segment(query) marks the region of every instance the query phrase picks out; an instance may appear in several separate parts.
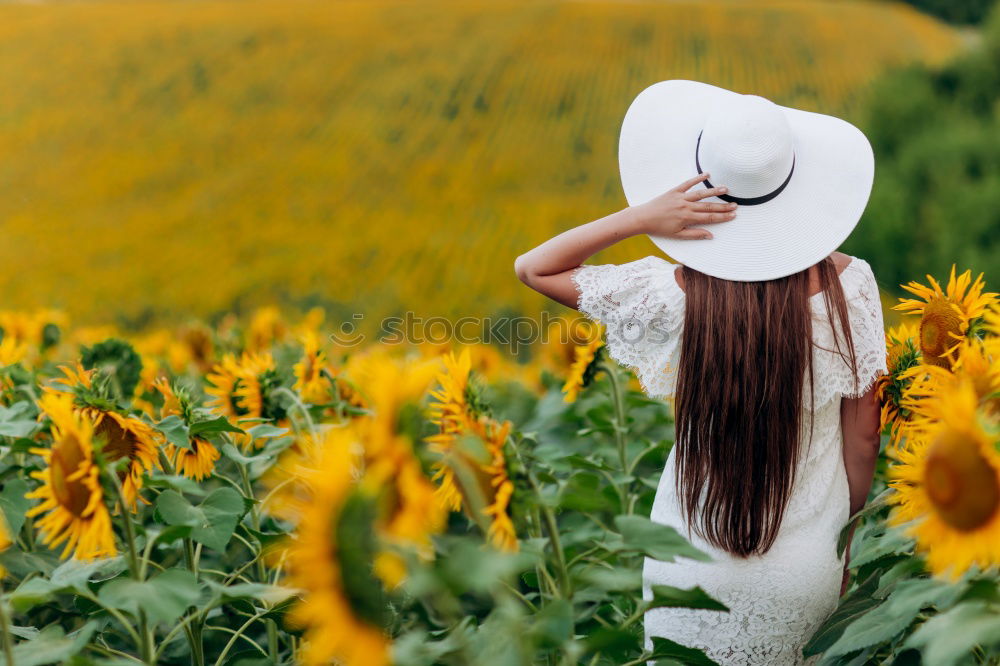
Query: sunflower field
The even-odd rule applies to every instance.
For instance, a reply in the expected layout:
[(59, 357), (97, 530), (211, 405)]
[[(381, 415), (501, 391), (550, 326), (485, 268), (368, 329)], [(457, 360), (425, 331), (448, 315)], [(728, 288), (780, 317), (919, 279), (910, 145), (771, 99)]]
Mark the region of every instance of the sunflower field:
[[(492, 345), (334, 345), (321, 310), (291, 320), (265, 307), (243, 321), (232, 316), (214, 328), (198, 323), (126, 337), (111, 329), (75, 328), (59, 311), (0, 312), (0, 361), (2, 662), (6, 664), (330, 664), (361, 665), (714, 664), (698, 650), (656, 637), (652, 651), (643, 650), (642, 617), (649, 607), (680, 606), (718, 614), (729, 610), (703, 590), (655, 586), (650, 600), (639, 595), (642, 559), (708, 558), (673, 529), (648, 519), (659, 475), (674, 438), (670, 404), (643, 396), (630, 373), (605, 359), (600, 329), (584, 320), (558, 320), (527, 362), (518, 362)], [(852, 581), (838, 608), (804, 650), (824, 664), (997, 664), (1000, 651), (1000, 302), (979, 279), (953, 271), (948, 280), (904, 285), (913, 296), (897, 303), (905, 321), (886, 333), (889, 374), (882, 378), (884, 445), (869, 504), (843, 528)]]
[[(274, 302), (305, 309), (319, 304), (338, 317), (364, 312), (366, 324), (410, 309), (422, 316), (487, 316), (508, 308), (529, 313), (542, 308), (542, 299), (509, 278), (514, 257), (553, 234), (625, 206), (617, 170), (617, 139), (622, 116), (633, 96), (656, 79), (693, 78), (810, 110), (860, 117), (867, 85), (887, 68), (912, 62), (939, 64), (963, 50), (963, 32), (899, 2), (848, 0), (759, 0), (624, 2), (617, 0), (139, 0), (88, 0), (80, 2), (0, 2), (0, 214), (7, 242), (0, 244), (0, 284), (7, 307), (58, 306), (80, 323), (115, 321), (138, 327), (195, 315), (212, 321)], [(607, 252), (606, 261), (624, 261), (653, 249), (637, 238)]]

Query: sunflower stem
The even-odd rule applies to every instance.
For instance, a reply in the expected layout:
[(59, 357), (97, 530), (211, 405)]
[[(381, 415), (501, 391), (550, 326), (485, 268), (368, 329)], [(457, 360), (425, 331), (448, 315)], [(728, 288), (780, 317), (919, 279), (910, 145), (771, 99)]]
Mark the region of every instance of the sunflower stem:
[[(238, 639), (242, 637), (246, 630), (255, 622), (266, 614), (269, 610), (263, 610), (248, 619), (238, 630), (234, 632), (231, 638), (224, 647), (222, 651), (215, 662), (215, 666), (222, 666), (229, 652)], [(279, 663), (275, 659), (273, 663)]]
[(83, 594), (82, 597), (87, 599), (96, 605), (102, 608), (118, 621), (137, 646), (141, 643), (141, 639), (130, 621), (118, 610), (110, 606), (103, 604), (94, 594)]
[[(557, 593), (557, 586), (548, 569), (545, 562), (541, 560), (535, 567), (540, 591), (544, 584), (549, 595), (555, 597)], [(532, 507), (532, 522), (533, 529), (530, 530), (532, 537), (541, 538), (541, 527), (542, 522), (539, 511), (537, 507)]]
[(122, 527), (125, 534), (125, 538), (126, 550), (128, 557), (130, 572), (135, 580), (142, 582), (143, 578), (143, 574), (139, 564), (139, 560), (136, 548), (134, 527), (132, 521), (132, 516), (126, 502), (121, 484), (117, 477), (116, 473), (113, 471), (108, 475), (111, 479), (115, 489), (118, 501)]
[[(275, 620), (270, 618), (265, 620), (265, 624), (267, 632), (269, 656), (273, 663), (278, 663), (279, 648), (277, 626)], [(251, 500), (255, 497), (246, 464), (239, 464), (244, 494)], [(261, 544), (261, 552), (257, 554), (256, 563), (257, 580), (265, 585), (268, 581), (265, 564), (263, 558), (263, 544)], [(250, 509), (251, 524), (256, 533), (260, 534), (260, 516), (255, 502)]]
[(533, 474), (529, 471), (526, 476), (539, 501), (540, 512), (554, 552), (559, 579), (558, 594), (567, 599), (571, 597), (572, 591), (565, 556), (559, 535), (558, 525), (551, 508), (544, 502), (541, 491)]
[[(163, 652), (177, 633), (182, 630), (187, 633), (190, 630), (189, 623), (196, 619), (203, 623), (205, 614), (212, 608), (207, 607), (204, 609), (198, 610), (184, 617), (176, 626), (171, 629), (160, 643), (154, 655), (154, 661), (158, 663)], [(204, 655), (202, 654), (200, 663), (204, 664)], [(199, 630), (199, 636), (201, 635)]]
[[(111, 480), (117, 496), (121, 520), (125, 534), (126, 550), (128, 557), (130, 572), (134, 579), (140, 583), (143, 579), (143, 572), (140, 566), (135, 541), (135, 533), (132, 514), (127, 505), (122, 486), (118, 478), (116, 471), (112, 469), (108, 475)], [(145, 612), (140, 608), (139, 613), (139, 643), (137, 647), (139, 651), (141, 660), (145, 663), (152, 664), (152, 642)]]
[(173, 476), (175, 472), (174, 468), (166, 454), (161, 447), (158, 450), (158, 459), (160, 464), (163, 469), (169, 476)]
[[(629, 466), (627, 458), (627, 448), (625, 438), (625, 412), (622, 389), (615, 369), (605, 362), (604, 369), (609, 378), (615, 414), (614, 424), (615, 442), (623, 475), (629, 475)], [(633, 508), (632, 503), (628, 501), (628, 481), (623, 481), (624, 485), (616, 484), (623, 511), (627, 514), (631, 514)]]
[(0, 632), (2, 630), (3, 650), (8, 666), (14, 666), (15, 662), (13, 652), (13, 639), (10, 631), (10, 627), (5, 606), (5, 601), (2, 586), (2, 577), (0, 577)]
[[(542, 521), (537, 505), (542, 503), (543, 499), (534, 480), (529, 474), (525, 474), (528, 478), (537, 499), (537, 503), (531, 507), (526, 518), (531, 518), (526, 521), (529, 535), (535, 538), (539, 538), (543, 535), (541, 529)], [(547, 587), (550, 596), (557, 597), (557, 586), (544, 561), (535, 564), (535, 569), (539, 590), (542, 591), (543, 585)], [(527, 470), (528, 468), (522, 456), (518, 438), (510, 438), (510, 442), (516, 458), (521, 468)]]
[(315, 437), (317, 433), (316, 428), (311, 415), (305, 404), (297, 394), (286, 387), (280, 387), (274, 391), (275, 394), (284, 393), (288, 395), (299, 410), (308, 426), (311, 435)]
[[(194, 618), (186, 632), (190, 643), (194, 666), (204, 666), (205, 662), (202, 635), (202, 618), (196, 617), (200, 614), (198, 609), (194, 608), (188, 610), (189, 615)], [(194, 552), (193, 541), (189, 538), (184, 538), (184, 559), (187, 567), (197, 579), (199, 575), (198, 562)]]

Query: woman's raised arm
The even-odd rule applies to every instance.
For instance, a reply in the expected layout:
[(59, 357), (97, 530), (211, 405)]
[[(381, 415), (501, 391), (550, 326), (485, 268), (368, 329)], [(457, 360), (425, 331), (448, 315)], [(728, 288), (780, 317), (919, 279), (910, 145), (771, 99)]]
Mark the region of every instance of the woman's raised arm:
[(626, 208), (594, 221), (569, 230), (558, 235), (518, 257), (515, 262), (515, 271), (519, 279), (533, 289), (564, 305), (575, 309), (577, 305), (577, 291), (570, 277), (573, 271), (594, 254), (624, 239), (635, 235), (646, 234), (683, 239), (711, 239), (711, 233), (704, 229), (686, 228), (691, 225), (731, 221), (735, 216), (736, 204), (705, 202), (701, 199), (726, 193), (727, 187), (720, 186), (688, 192), (690, 188), (710, 176), (704, 172), (643, 204)]

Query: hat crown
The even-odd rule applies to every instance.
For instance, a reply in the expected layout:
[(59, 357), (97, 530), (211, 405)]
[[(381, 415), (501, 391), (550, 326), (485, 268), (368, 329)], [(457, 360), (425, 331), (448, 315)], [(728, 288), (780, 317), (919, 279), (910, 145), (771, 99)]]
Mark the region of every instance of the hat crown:
[(778, 106), (765, 98), (754, 95), (740, 95), (711, 112), (706, 118), (697, 149), (701, 169), (710, 173), (712, 185), (726, 185), (730, 195), (743, 198), (760, 197), (769, 194), (785, 182), (793, 166), (794, 146), (793, 134), (787, 118)]

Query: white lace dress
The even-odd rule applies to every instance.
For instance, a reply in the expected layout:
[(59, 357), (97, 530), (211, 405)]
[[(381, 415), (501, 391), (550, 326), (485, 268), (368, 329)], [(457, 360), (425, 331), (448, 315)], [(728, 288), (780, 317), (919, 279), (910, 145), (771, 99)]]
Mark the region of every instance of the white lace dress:
[[(822, 292), (810, 298), (813, 319), (815, 392), (814, 408), (809, 411), (808, 378), (803, 394), (802, 442), (806, 442), (810, 419), (814, 427), (812, 444), (806, 455), (800, 456), (791, 496), (775, 544), (763, 555), (740, 559), (712, 546), (688, 529), (674, 491), (674, 454), (667, 456), (650, 516), (653, 521), (673, 526), (714, 559), (711, 563), (681, 559), (671, 564), (646, 557), (643, 569), (643, 599), (652, 599), (651, 585), (663, 584), (686, 588), (698, 585), (730, 608), (730, 612), (666, 608), (649, 610), (644, 617), (645, 645), (651, 650), (653, 635), (702, 649), (719, 664), (745, 666), (814, 663), (801, 657), (802, 646), (837, 606), (844, 560), (836, 554), (837, 536), (849, 517), (849, 490), (843, 461), (840, 416), (840, 396), (861, 396), (886, 369), (883, 322), (876, 282), (867, 261), (854, 257), (839, 277), (848, 301), (851, 329), (857, 357), (858, 389), (848, 365), (837, 354)], [(586, 265), (574, 272), (573, 279), (579, 291), (579, 310), (605, 326), (609, 356), (635, 371), (645, 392), (652, 397), (673, 396), (685, 308), (685, 295), (673, 276), (677, 265), (652, 256), (622, 265)], [(705, 381), (711, 383), (710, 368)]]

